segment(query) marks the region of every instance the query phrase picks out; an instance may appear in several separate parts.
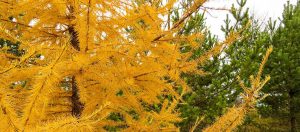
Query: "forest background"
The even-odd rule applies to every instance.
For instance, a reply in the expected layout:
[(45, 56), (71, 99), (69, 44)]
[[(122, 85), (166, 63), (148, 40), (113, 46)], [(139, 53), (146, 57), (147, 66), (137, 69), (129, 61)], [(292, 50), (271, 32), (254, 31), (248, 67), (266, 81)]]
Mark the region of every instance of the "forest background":
[[(211, 58), (204, 64), (197, 67), (207, 72), (205, 75), (198, 75), (186, 73), (180, 75), (187, 83), (190, 87), (191, 91), (183, 95), (182, 99), (186, 102), (178, 104), (177, 108), (181, 113), (180, 117), (184, 119), (176, 124), (182, 131), (188, 131), (192, 128), (196, 131), (201, 131), (214, 123), (218, 118), (226, 113), (230, 107), (238, 106), (244, 103), (243, 97), (241, 95), (244, 91), (237, 77), (248, 86), (252, 84), (248, 78), (255, 73), (257, 73), (263, 57), (267, 51), (268, 47), (273, 46), (273, 51), (266, 64), (262, 76), (270, 74), (271, 78), (270, 82), (265, 85), (259, 94), (269, 94), (266, 98), (260, 101), (255, 105), (255, 109), (250, 110), (244, 120), (243, 124), (239, 125), (237, 131), (300, 131), (300, 38), (300, 4), (299, 0), (295, 6), (288, 2), (284, 5), (283, 18), (278, 20), (269, 19), (268, 23), (264, 25), (261, 21), (256, 19), (254, 14), (249, 14), (249, 9), (245, 7), (247, 0), (237, 0), (237, 5), (233, 6), (229, 9), (224, 9), (203, 7), (203, 10), (193, 14), (190, 18), (179, 31), (182, 36), (188, 36), (196, 32), (200, 32), (204, 33), (204, 40), (198, 42), (201, 47), (195, 50), (191, 50), (189, 46), (182, 48), (181, 53), (192, 52), (192, 59), (197, 58), (210, 49), (212, 49), (219, 40), (220, 36), (213, 35), (207, 26), (205, 16), (209, 14), (210, 10), (222, 10), (229, 13), (221, 28), (224, 35), (220, 38), (229, 38), (232, 32), (239, 32), (242, 37), (233, 42), (229, 47), (224, 49), (221, 53)], [(22, 56), (25, 51), (20, 48), (21, 42), (12, 42), (4, 38), (0, 40), (0, 46), (2, 50), (15, 56)], [(181, 4), (183, 9), (174, 9), (169, 19), (175, 23), (182, 17), (181, 10), (186, 10), (183, 8), (189, 8), (193, 0), (183, 0)], [(123, 117), (118, 113), (114, 113), (108, 117), (115, 121), (124, 121)], [(118, 131), (124, 129), (121, 127), (107, 127), (106, 130), (111, 131)], [(160, 105), (154, 105), (150, 109), (160, 111), (163, 107)], [(201, 117), (201, 124), (197, 123)], [(13, 21), (13, 17), (8, 18)], [(122, 91), (118, 94), (123, 94)], [(36, 57), (41, 58), (41, 56)]]
[[(248, 36), (239, 41), (234, 43), (230, 48), (225, 50), (224, 53), (211, 60), (205, 67), (206, 71), (213, 73), (205, 77), (190, 75), (186, 76), (189, 83), (194, 91), (185, 97), (189, 104), (182, 107), (182, 111), (188, 118), (182, 124), (189, 126), (193, 125), (192, 120), (196, 120), (198, 114), (205, 116), (204, 122), (209, 123), (213, 122), (215, 118), (224, 113), (224, 108), (240, 103), (239, 94), (242, 90), (239, 85), (233, 78), (238, 75), (245, 80), (255, 71), (260, 62), (260, 58), (266, 50), (267, 46), (274, 45), (274, 50), (270, 57), (264, 72), (270, 74), (272, 78), (270, 83), (266, 84), (263, 92), (270, 94), (266, 99), (262, 101), (256, 106), (257, 110), (250, 113), (245, 120), (244, 124), (239, 127), (239, 131), (299, 131), (299, 108), (300, 104), (299, 97), (299, 84), (300, 80), (299, 67), (299, 53), (299, 27), (300, 23), (299, 18), (299, 0), (295, 6), (288, 2), (284, 5), (284, 10), (281, 18), (277, 19), (273, 19), (269, 18), (267, 23), (264, 23), (265, 20), (257, 19), (256, 14), (250, 14), (249, 10), (246, 6), (247, 0), (238, 0), (237, 5), (233, 5), (227, 18), (221, 28), (225, 36), (220, 37), (224, 39), (231, 30), (238, 31), (243, 29), (242, 35)], [(208, 31), (205, 44), (209, 49), (220, 36), (215, 36)], [(204, 26), (205, 18), (198, 21), (202, 21)], [(246, 24), (251, 20), (251, 26)], [(211, 14), (205, 13), (210, 17)], [(205, 127), (206, 126), (204, 125), (198, 128)], [(219, 10), (224, 11), (221, 7)], [(200, 49), (199, 53), (203, 52)]]

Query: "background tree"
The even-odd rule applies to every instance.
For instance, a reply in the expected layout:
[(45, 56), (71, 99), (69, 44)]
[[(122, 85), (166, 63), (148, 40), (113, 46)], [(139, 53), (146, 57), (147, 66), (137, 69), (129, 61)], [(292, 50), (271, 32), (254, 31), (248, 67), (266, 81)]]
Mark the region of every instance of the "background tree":
[[(183, 96), (187, 103), (181, 106), (181, 110), (185, 118), (181, 124), (183, 132), (184, 131), (193, 126), (199, 116), (201, 117), (205, 117), (202, 122), (198, 127), (197, 130), (201, 130), (206, 126), (212, 123), (218, 117), (224, 113), (228, 107), (241, 104), (243, 100), (240, 95), (243, 90), (239, 84), (239, 82), (236, 78), (238, 75), (248, 86), (250, 83), (249, 76), (257, 72), (261, 59), (269, 45), (270, 39), (269, 33), (266, 31), (261, 31), (261, 23), (252, 16), (249, 15), (248, 8), (245, 7), (247, 0), (238, 0), (237, 2), (238, 8), (233, 5), (225, 21), (224, 19), (225, 25), (221, 28), (226, 38), (232, 31), (236, 32), (240, 31), (242, 38), (236, 41), (230, 46), (223, 50), (221, 54), (211, 59), (204, 65), (199, 65), (199, 68), (205, 69), (209, 74), (203, 76), (188, 74), (184, 75), (188, 83), (194, 91)], [(219, 39), (212, 35), (208, 31), (204, 41), (198, 43), (203, 46), (195, 51), (193, 55), (197, 56), (201, 55), (206, 49), (212, 48)], [(204, 20), (198, 22), (199, 25), (195, 24), (196, 27), (203, 27)], [(249, 122), (249, 117), (247, 117), (245, 122)], [(195, 28), (190, 26), (189, 28)]]
[(276, 29), (276, 21), (272, 21), (270, 18), (266, 31), (270, 35), (269, 43), (273, 45), (274, 49), (273, 53), (270, 57), (270, 60), (266, 66), (265, 71), (271, 74), (272, 78), (270, 82), (263, 91), (270, 94), (269, 96), (257, 106), (258, 110), (258, 113), (254, 112), (248, 117), (245, 123), (241, 128), (242, 131), (251, 131), (255, 130), (260, 131), (299, 131), (299, 125), (300, 115), (298, 110), (300, 105), (299, 96), (299, 54), (299, 0), (296, 5), (291, 5), (288, 1), (284, 8), (283, 17), (280, 21), (280, 26)]
[[(14, 55), (13, 59), (7, 56), (8, 48), (1, 48), (0, 73), (0, 115), (1, 121), (0, 129), (10, 131), (88, 131), (97, 131), (123, 129), (130, 131), (145, 131), (178, 130), (174, 123), (181, 120), (179, 112), (175, 109), (177, 104), (182, 101), (182, 95), (189, 89), (181, 77), (182, 73), (194, 73), (203, 74), (202, 70), (197, 68), (198, 64), (202, 64), (210, 58), (220, 53), (222, 49), (238, 38), (237, 33), (230, 32), (225, 41), (216, 43), (213, 47), (198, 57), (191, 59), (193, 52), (184, 52), (182, 48), (187, 47), (193, 50), (198, 49), (199, 45), (195, 44), (195, 39), (202, 37), (202, 32), (194, 32), (188, 35), (183, 35), (181, 30), (185, 23), (203, 4), (206, 0), (195, 0), (190, 3), (176, 22), (166, 22), (159, 16), (167, 16), (177, 1), (171, 0), (165, 3), (158, 1), (123, 1), (107, 0), (103, 1), (85, 0), (80, 1), (74, 0), (27, 0), (0, 2), (0, 37), (13, 43), (21, 42), (19, 49), (24, 51), (20, 56)], [(231, 130), (242, 122), (246, 109), (255, 103), (259, 96), (254, 96), (261, 86), (260, 78), (262, 68), (253, 83), (253, 87), (245, 92), (249, 95), (249, 101), (239, 107), (234, 107), (219, 122), (206, 130)], [(232, 111), (236, 111), (241, 114), (228, 119)], [(233, 124), (227, 127), (228, 122)], [(182, 92), (176, 92), (178, 88)]]
[[(270, 93), (270, 96), (265, 100), (261, 110), (262, 115), (267, 117), (271, 117), (278, 122), (286, 126), (291, 126), (283, 131), (287, 131), (289, 129), (293, 132), (299, 130), (300, 116), (299, 110), (300, 108), (300, 58), (300, 20), (300, 3), (298, 0), (297, 5), (291, 5), (288, 1), (285, 6), (281, 23), (280, 27), (271, 34), (272, 38), (271, 42), (274, 46), (274, 52), (270, 58), (270, 62), (266, 68), (266, 72), (270, 73), (273, 78), (270, 83), (265, 90)], [(270, 130), (279, 129), (281, 128), (275, 127), (273, 125)]]

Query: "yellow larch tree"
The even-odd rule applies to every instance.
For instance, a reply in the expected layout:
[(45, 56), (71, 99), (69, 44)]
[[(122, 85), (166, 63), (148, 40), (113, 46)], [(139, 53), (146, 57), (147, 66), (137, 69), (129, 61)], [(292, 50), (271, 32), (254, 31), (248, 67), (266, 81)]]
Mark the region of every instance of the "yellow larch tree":
[[(118, 127), (128, 131), (175, 131), (179, 130), (174, 124), (181, 120), (180, 114), (175, 107), (181, 100), (182, 94), (189, 90), (184, 81), (180, 77), (181, 73), (191, 72), (200, 74), (204, 73), (197, 68), (198, 64), (203, 64), (206, 60), (215, 55), (239, 36), (233, 32), (224, 42), (217, 43), (214, 48), (208, 51), (199, 58), (190, 60), (192, 53), (181, 53), (182, 42), (188, 43), (190, 47), (195, 48), (199, 46), (194, 39), (203, 37), (201, 33), (196, 33), (186, 36), (178, 34), (179, 31), (192, 14), (198, 10), (207, 0), (194, 0), (189, 8), (184, 11), (182, 17), (176, 22), (165, 21), (164, 16), (168, 16), (170, 11), (178, 0), (163, 1), (159, 0), (0, 0), (0, 37), (13, 42), (21, 42), (20, 48), (24, 51), (21, 56), (15, 56), (7, 52), (7, 48), (1, 48), (0, 55), (0, 130), (13, 131), (104, 131), (112, 127)], [(116, 120), (110, 118), (113, 114), (118, 115), (122, 119)], [(160, 109), (156, 112), (152, 107), (160, 104)], [(175, 92), (178, 87), (182, 87), (183, 93)]]

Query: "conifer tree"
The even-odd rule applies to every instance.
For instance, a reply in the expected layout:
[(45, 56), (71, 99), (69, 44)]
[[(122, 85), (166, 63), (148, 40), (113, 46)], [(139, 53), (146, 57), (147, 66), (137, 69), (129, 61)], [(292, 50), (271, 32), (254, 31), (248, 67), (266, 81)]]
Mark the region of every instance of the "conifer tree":
[[(267, 86), (265, 90), (266, 91), (270, 92), (270, 96), (264, 100), (264, 105), (261, 110), (261, 113), (267, 117), (271, 117), (280, 123), (285, 125), (286, 131), (288, 128), (291, 132), (295, 132), (300, 130), (300, 111), (299, 113), (300, 105), (300, 43), (299, 38), (300, 40), (300, 1), (298, 1), (296, 6), (288, 2), (285, 5), (282, 19), (279, 27), (277, 30), (273, 30), (272, 38), (271, 42), (274, 46), (274, 53), (270, 57), (270, 62), (266, 66), (266, 72), (270, 73), (273, 78)], [(281, 128), (272, 126), (273, 130), (275, 131)]]
[[(249, 76), (256, 72), (259, 66), (262, 57), (270, 44), (268, 31), (260, 31), (261, 28), (259, 20), (256, 20), (254, 16), (250, 16), (249, 10), (246, 6), (247, 0), (236, 0), (237, 6), (232, 5), (231, 9), (229, 11), (227, 17), (224, 21), (224, 24), (221, 28), (225, 37), (232, 31), (236, 32), (240, 31), (241, 39), (235, 41), (228, 47), (223, 50), (223, 53), (216, 56), (203, 65), (198, 65), (208, 73), (206, 76), (200, 75), (187, 74), (185, 77), (189, 85), (193, 91), (186, 94), (184, 97), (186, 104), (181, 105), (181, 109), (184, 119), (181, 125), (183, 131), (194, 125), (194, 123), (199, 116), (204, 117), (201, 124), (197, 128), (196, 130), (200, 130), (211, 124), (221, 115), (225, 112), (227, 108), (235, 105), (239, 105), (243, 100), (240, 95), (243, 91), (236, 77), (239, 76), (246, 84), (250, 84)], [(201, 47), (194, 52), (194, 56), (199, 56), (208, 49), (214, 46), (214, 43), (218, 41), (217, 37), (207, 33), (204, 41), (201, 41)], [(245, 124), (251, 121), (247, 115)]]
[[(201, 36), (201, 32), (186, 36), (176, 34), (183, 24), (205, 1), (201, 0), (194, 1), (190, 7), (184, 11), (183, 15), (177, 22), (170, 24), (169, 28), (162, 28), (164, 21), (159, 15), (166, 16), (176, 1), (174, 0), (163, 3), (159, 1), (121, 1), (107, 0), (103, 1), (87, 0), (82, 1), (72, 0), (37, 0), (15, 1), (1, 1), (0, 8), (1, 37), (12, 42), (21, 42), (20, 49), (24, 50), (24, 55), (10, 59), (5, 48), (2, 48), (0, 65), (1, 91), (1, 129), (10, 131), (53, 130), (69, 131), (80, 130), (100, 131), (104, 129), (117, 128), (131, 130), (169, 130), (176, 129), (174, 123), (180, 120), (179, 114), (174, 108), (181, 99), (181, 95), (175, 91), (175, 87), (182, 87), (184, 93), (188, 89), (184, 81), (180, 78), (180, 74), (184, 72), (202, 73), (196, 68), (198, 63), (202, 63), (210, 57), (219, 53), (223, 46), (230, 43), (238, 36), (234, 33), (224, 42), (218, 44), (204, 55), (194, 60), (190, 60), (191, 53), (182, 54), (180, 50), (182, 42), (190, 42), (191, 48), (197, 48), (193, 41), (197, 37)], [(159, 104), (159, 108), (156, 112), (151, 108)]]
[[(209, 59), (217, 54), (239, 37), (238, 33), (230, 32), (226, 40), (222, 42), (218, 42), (210, 49), (197, 58), (191, 59), (193, 52), (182, 52), (182, 48), (187, 46), (192, 49), (200, 48), (194, 41), (202, 37), (202, 32), (197, 32), (187, 35), (182, 35), (181, 30), (185, 23), (206, 1), (202, 0), (195, 0), (190, 3), (176, 22), (165, 21), (177, 1), (173, 0), (165, 2), (153, 0), (120, 1), (110, 0), (17, 0), (0, 1), (0, 37), (13, 43), (20, 43), (19, 48), (22, 52), (21, 56), (8, 52), (9, 48), (1, 48), (0, 73), (0, 115), (1, 121), (0, 130), (11, 131), (100, 131), (109, 130), (144, 131), (175, 131), (179, 129), (173, 124), (181, 120), (180, 114), (176, 108), (177, 104), (182, 102), (182, 95), (190, 89), (180, 75), (184, 73), (190, 73), (203, 74), (202, 69), (198, 69), (198, 64), (202, 64)], [(245, 104), (240, 107), (234, 107), (227, 112), (222, 119), (206, 131), (231, 130), (243, 121), (244, 112), (255, 103), (257, 92), (263, 84), (260, 79), (261, 71), (266, 59), (265, 59), (256, 78), (252, 78), (252, 89), (245, 88)], [(233, 118), (228, 118), (232, 111), (242, 112)], [(233, 124), (228, 126), (229, 121)]]

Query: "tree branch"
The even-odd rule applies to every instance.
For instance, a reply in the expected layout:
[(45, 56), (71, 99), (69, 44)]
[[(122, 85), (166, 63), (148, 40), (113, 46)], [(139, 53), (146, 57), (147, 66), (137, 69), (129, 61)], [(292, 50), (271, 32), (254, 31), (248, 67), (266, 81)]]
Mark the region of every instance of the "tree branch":
[(152, 40), (151, 42), (153, 42), (157, 41), (168, 34), (166, 33), (177, 28), (178, 27), (188, 18), (202, 6), (205, 1), (206, 3), (206, 0), (197, 0), (199, 1), (195, 1), (194, 5), (185, 13), (184, 14), (182, 17), (182, 18), (179, 19), (169, 30), (162, 34), (161, 34)]
[[(34, 28), (31, 26), (27, 25), (23, 23), (17, 22), (12, 21), (0, 18), (1, 21), (7, 22), (19, 25), (30, 28)], [(51, 33), (48, 32), (40, 29), (35, 29), (38, 30), (46, 34), (48, 34), (52, 36), (59, 37), (59, 35)]]

